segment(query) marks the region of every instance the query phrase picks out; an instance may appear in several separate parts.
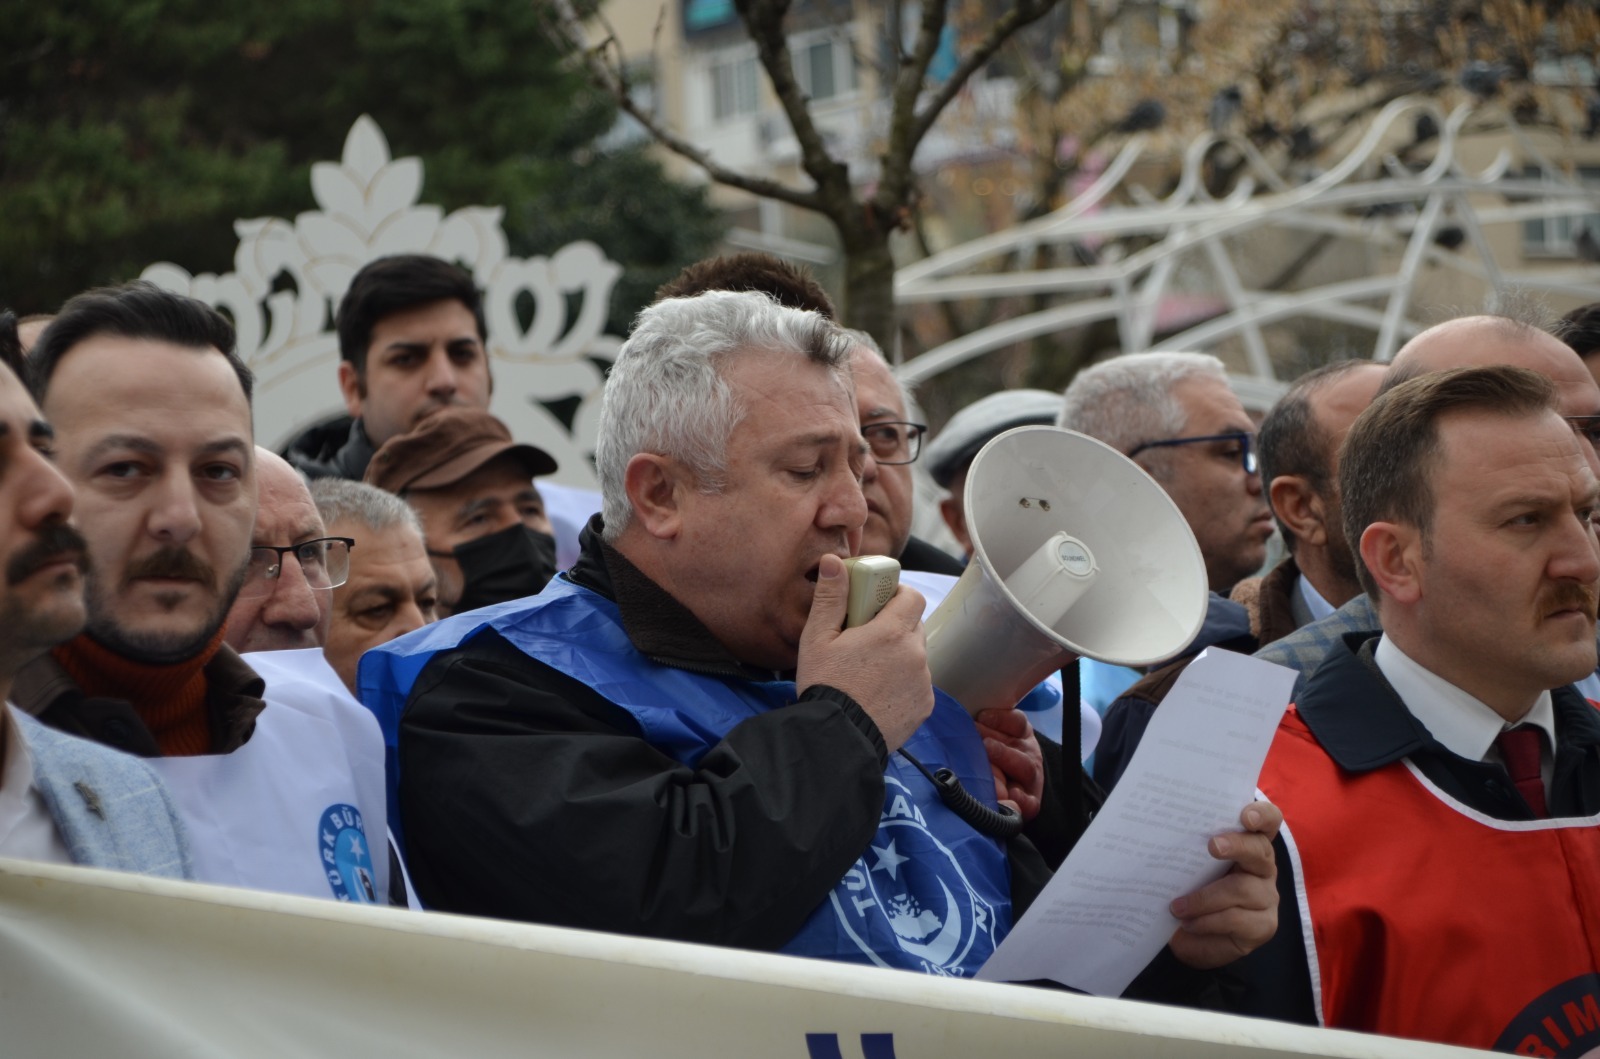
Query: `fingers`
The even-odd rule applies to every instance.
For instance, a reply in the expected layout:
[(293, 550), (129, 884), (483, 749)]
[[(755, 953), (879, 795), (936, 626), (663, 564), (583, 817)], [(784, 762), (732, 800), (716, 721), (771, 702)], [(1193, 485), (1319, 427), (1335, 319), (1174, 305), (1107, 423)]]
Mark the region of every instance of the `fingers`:
[(838, 556), (827, 554), (819, 562), (817, 583), (807, 621), (801, 637), (802, 648), (808, 643), (818, 641), (825, 643), (837, 636), (843, 625), (848, 603), (848, 579), (843, 561)]
[(1236, 871), (1242, 871), (1254, 876), (1270, 879), (1276, 876), (1276, 861), (1272, 844), (1272, 838), (1265, 834), (1252, 832), (1230, 832), (1213, 837), (1208, 844), (1208, 850), (1215, 859), (1234, 861)]
[(1187, 965), (1203, 969), (1221, 966), (1253, 951), (1271, 938), (1277, 929), (1277, 892), (1273, 881), (1236, 869), (1222, 878), (1172, 903), (1171, 910), (1182, 922), (1169, 943), (1175, 955)]
[(1276, 837), (1283, 822), (1282, 811), (1268, 801), (1258, 800), (1247, 805), (1240, 815), (1241, 822), (1248, 831), (1264, 835), (1270, 840)]
[(984, 728), (991, 729), (996, 733), (1017, 738), (1026, 738), (1032, 734), (1032, 728), (1025, 714), (1019, 709), (1009, 708), (990, 708), (980, 711), (974, 718), (982, 733)]
[(1041, 762), (1034, 756), (1000, 740), (985, 738), (984, 745), (991, 765), (1006, 776), (1010, 783), (1027, 791), (1038, 791), (1043, 785), (1043, 771)]
[(915, 629), (921, 625), (926, 602), (921, 593), (907, 585), (902, 584), (897, 587), (896, 594), (887, 602), (878, 616), (873, 620), (886, 619), (898, 623), (908, 630)]

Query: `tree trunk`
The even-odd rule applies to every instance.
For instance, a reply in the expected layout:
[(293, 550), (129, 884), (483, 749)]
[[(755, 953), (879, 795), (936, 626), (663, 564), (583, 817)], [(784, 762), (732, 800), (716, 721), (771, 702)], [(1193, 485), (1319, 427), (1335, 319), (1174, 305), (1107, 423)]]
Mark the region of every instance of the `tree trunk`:
[(891, 362), (897, 361), (898, 325), (894, 293), (895, 263), (889, 247), (889, 231), (880, 228), (852, 233), (844, 249), (845, 280), (840, 319), (846, 326), (864, 331), (875, 339)]

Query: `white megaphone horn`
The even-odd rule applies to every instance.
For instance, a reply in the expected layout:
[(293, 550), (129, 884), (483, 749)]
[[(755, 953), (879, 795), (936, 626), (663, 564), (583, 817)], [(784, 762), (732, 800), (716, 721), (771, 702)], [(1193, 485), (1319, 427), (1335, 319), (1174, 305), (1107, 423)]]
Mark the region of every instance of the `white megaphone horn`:
[(1143, 666), (1168, 659), (1187, 647), (1199, 632), (1207, 611), (1208, 581), (1200, 549), (1184, 517), (1164, 490), (1127, 456), (1093, 438), (1055, 427), (1026, 425), (995, 436), (974, 458), (967, 476), (964, 504), (974, 555), (967, 569), (925, 625), (932, 682), (974, 714), (988, 707), (1012, 707), (1047, 675), (1081, 656), (1123, 666)]

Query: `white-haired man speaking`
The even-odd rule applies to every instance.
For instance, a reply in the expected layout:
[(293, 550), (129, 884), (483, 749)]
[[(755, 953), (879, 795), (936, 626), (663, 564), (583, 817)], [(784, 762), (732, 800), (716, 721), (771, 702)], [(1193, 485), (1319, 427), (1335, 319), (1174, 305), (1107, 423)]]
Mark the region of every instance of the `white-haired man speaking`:
[[(425, 902), (439, 909), (861, 962), (955, 976), (972, 975), (1012, 926), (1014, 902), (1030, 898), (1049, 871), (1027, 838), (1005, 842), (977, 830), (943, 805), (927, 773), (949, 767), (974, 796), (994, 806), (995, 784), (984, 742), (963, 708), (930, 687), (918, 594), (903, 586), (872, 621), (843, 631), (847, 579), (842, 558), (856, 551), (868, 512), (860, 483), (867, 456), (855, 408), (848, 338), (818, 314), (782, 308), (762, 294), (713, 292), (649, 307), (620, 353), (604, 395), (597, 460), (605, 507), (585, 531), (581, 560), (536, 597), (457, 616), (367, 653), (358, 677), (363, 699), (379, 713), (400, 710), (400, 797), (414, 877)], [(1245, 832), (1225, 837), (1236, 872), (1187, 898), (1173, 953), (1195, 966), (1215, 966), (1260, 943), (1276, 923), (1269, 836)], [(1275, 830), (1276, 810), (1257, 805), (1255, 814)], [(1048, 806), (1029, 826), (1049, 827)], [(1051, 785), (1031, 785), (1046, 804)]]

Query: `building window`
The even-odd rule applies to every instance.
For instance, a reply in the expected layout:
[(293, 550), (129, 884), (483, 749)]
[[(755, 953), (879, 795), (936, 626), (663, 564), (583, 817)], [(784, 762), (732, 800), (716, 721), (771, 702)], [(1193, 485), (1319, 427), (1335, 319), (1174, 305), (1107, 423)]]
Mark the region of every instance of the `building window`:
[(752, 54), (716, 58), (711, 62), (712, 114), (714, 119), (719, 121), (740, 116), (755, 114), (759, 104), (756, 57)]
[(806, 37), (791, 42), (791, 60), (799, 86), (804, 94), (814, 101), (825, 101), (849, 94), (856, 88), (854, 60), (848, 37), (830, 33), (825, 35)]
[[(1524, 253), (1529, 256), (1564, 257), (1578, 256), (1577, 241), (1581, 238), (1590, 243), (1600, 240), (1600, 211), (1593, 211), (1586, 214), (1569, 214), (1530, 219), (1523, 222), (1524, 233)], [(1580, 167), (1577, 171), (1578, 182), (1600, 197), (1600, 167)], [(1541, 179), (1555, 188), (1565, 186), (1537, 168), (1524, 172), (1529, 179)]]

